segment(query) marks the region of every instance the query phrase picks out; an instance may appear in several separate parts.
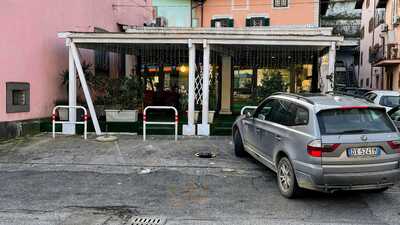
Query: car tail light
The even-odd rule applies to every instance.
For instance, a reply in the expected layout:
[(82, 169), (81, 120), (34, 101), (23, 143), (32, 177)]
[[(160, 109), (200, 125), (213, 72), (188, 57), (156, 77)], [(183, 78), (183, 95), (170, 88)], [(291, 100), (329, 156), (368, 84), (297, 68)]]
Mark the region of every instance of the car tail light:
[(389, 141), (387, 142), (388, 144), (392, 149), (398, 151), (396, 152), (400, 152), (400, 141), (398, 140), (392, 140), (394, 141)]
[(307, 151), (310, 156), (317, 157), (321, 157), (323, 152), (332, 152), (338, 148), (340, 144), (322, 144), (321, 140), (317, 139), (310, 142), (307, 146)]

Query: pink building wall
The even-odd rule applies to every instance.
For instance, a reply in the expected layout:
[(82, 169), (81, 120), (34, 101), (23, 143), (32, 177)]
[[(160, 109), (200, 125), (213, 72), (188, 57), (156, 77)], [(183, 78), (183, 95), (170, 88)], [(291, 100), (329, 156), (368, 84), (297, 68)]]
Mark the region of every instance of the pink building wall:
[[(41, 0), (30, 1), (24, 0), (2, 0), (0, 4), (0, 25), (1, 29), (0, 48), (0, 121), (14, 121), (49, 117), (55, 100), (66, 94), (66, 88), (62, 87), (59, 73), (63, 70), (68, 68), (68, 50), (65, 44), (65, 40), (57, 38), (57, 33), (63, 31), (93, 31), (95, 26), (114, 32), (118, 31), (117, 23), (142, 26), (145, 21), (151, 18), (151, 7), (141, 7), (152, 2), (148, 0)], [(30, 112), (16, 113), (6, 113), (6, 82), (30, 82)]]
[[(204, 8), (203, 27), (210, 27), (213, 17), (219, 17), (228, 16), (234, 18), (234, 27), (245, 27), (246, 25), (245, 21), (247, 16), (269, 16), (271, 26), (313, 25), (317, 26), (319, 22), (319, 1), (299, 0), (288, 0), (288, 7), (280, 8), (274, 8), (272, 4), (274, 0), (206, 0)], [(195, 11), (198, 18), (198, 24), (201, 24), (201, 13), (200, 7)]]

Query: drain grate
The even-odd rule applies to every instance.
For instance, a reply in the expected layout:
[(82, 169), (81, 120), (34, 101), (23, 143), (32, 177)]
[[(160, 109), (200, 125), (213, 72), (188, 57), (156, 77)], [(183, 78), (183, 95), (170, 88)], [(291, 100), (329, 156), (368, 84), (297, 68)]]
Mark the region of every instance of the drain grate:
[(155, 217), (132, 217), (128, 223), (126, 224), (131, 225), (163, 225), (166, 223), (166, 219), (165, 218)]

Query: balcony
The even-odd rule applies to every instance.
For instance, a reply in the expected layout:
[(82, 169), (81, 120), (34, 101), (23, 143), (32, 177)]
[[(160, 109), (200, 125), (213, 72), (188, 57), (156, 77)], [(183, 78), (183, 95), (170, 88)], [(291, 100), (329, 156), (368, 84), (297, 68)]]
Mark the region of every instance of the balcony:
[(370, 49), (369, 60), (370, 64), (371, 63), (375, 66), (384, 66), (394, 64), (400, 64), (400, 44), (388, 44), (386, 45), (376, 45)]
[(343, 36), (346, 38), (353, 38), (360, 37), (360, 25), (332, 25), (333, 29), (332, 33), (335, 35)]

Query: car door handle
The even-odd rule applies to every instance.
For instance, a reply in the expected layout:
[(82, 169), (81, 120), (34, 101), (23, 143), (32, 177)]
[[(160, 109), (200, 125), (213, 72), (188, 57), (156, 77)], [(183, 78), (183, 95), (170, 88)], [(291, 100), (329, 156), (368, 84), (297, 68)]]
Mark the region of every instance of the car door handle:
[(257, 134), (260, 134), (261, 133), (261, 129), (260, 128), (256, 128), (255, 130)]
[(278, 141), (282, 140), (281, 139), (281, 136), (279, 135), (275, 135), (275, 139)]

